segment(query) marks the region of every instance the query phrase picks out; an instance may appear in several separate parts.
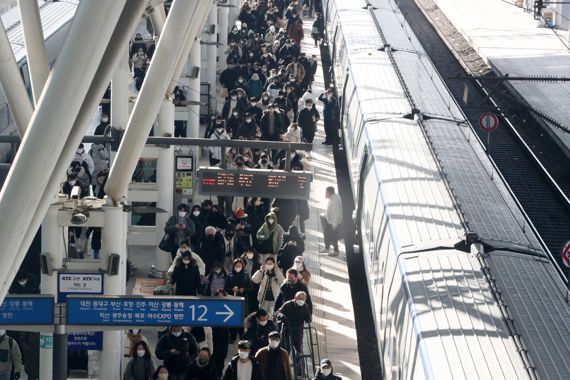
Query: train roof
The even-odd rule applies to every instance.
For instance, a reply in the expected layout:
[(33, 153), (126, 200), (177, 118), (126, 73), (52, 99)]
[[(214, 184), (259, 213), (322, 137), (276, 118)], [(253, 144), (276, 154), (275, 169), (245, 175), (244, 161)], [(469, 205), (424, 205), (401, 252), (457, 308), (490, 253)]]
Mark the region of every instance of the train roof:
[(418, 331), (418, 336), (421, 340), (420, 356), (425, 356), (421, 363), (432, 363), (431, 368), (425, 368), (432, 379), (511, 379), (528, 377), (521, 358), (505, 324), (500, 309), (496, 306), (490, 286), (481, 271), (479, 262), (475, 256), (451, 249), (433, 252), (401, 254), (400, 267), (406, 279), (405, 287), (413, 306), (410, 312)]
[[(570, 307), (564, 300), (564, 285), (542, 249), (536, 236), (525, 226), (526, 222), (507, 187), (496, 173), (482, 146), (409, 26), (393, 2), (371, 0), (372, 9), (392, 50), (398, 70), (393, 67), (387, 52), (379, 50), (384, 46), (377, 28), (373, 31), (363, 25), (375, 25), (370, 13), (359, 9), (338, 11), (342, 43), (355, 44), (345, 47), (347, 67), (354, 85), (362, 120), (373, 120), (364, 125), (368, 151), (374, 158), (373, 166), (383, 203), (382, 207), (390, 219), (389, 234), (396, 253), (407, 257), (403, 277), (412, 299), (412, 309), (422, 309), (418, 332), (428, 343), (428, 351), (437, 352), (460, 369), (446, 368), (452, 374), (433, 378), (462, 378), (471, 363), (452, 362), (453, 353), (447, 344), (456, 344), (456, 351), (473, 357), (473, 362), (487, 368), (477, 370), (500, 374), (504, 365), (515, 362), (511, 354), (517, 350), (503, 340), (507, 321), (498, 314), (497, 302), (491, 295), (490, 284), (494, 284), (514, 322), (515, 328), (535, 365), (539, 379), (566, 378), (570, 372), (569, 354), (570, 330), (566, 322), (570, 317)], [(467, 253), (445, 248), (440, 241), (457, 239), (466, 230), (474, 231), (487, 244), (483, 270), (490, 273), (490, 280), (481, 278), (482, 268)], [(476, 284), (480, 289), (469, 296), (480, 300), (475, 306), (454, 283)], [(432, 118), (421, 121), (401, 118), (414, 107)], [(507, 352), (496, 352), (498, 359), (479, 363), (488, 350), (502, 350), (502, 344)], [(489, 322), (490, 316), (493, 323), (487, 332), (480, 333), (471, 325), (484, 321)], [(425, 254), (417, 253), (408, 257), (405, 252), (415, 247), (428, 247), (431, 241), (432, 250)], [(358, 117), (351, 113), (352, 125), (358, 129)], [(521, 374), (520, 362), (513, 371)], [(348, 138), (352, 140), (354, 132), (348, 130)], [(528, 377), (524, 371), (520, 377)]]
[[(51, 2), (39, 1), (40, 13), (43, 28), (44, 38), (46, 40), (66, 24), (72, 19), (79, 4), (79, 0), (67, 0), (65, 1)], [(10, 42), (17, 62), (19, 62), (26, 57), (23, 32), (20, 20), (19, 9), (15, 7), (1, 15), (2, 21), (6, 30), (7, 36)]]

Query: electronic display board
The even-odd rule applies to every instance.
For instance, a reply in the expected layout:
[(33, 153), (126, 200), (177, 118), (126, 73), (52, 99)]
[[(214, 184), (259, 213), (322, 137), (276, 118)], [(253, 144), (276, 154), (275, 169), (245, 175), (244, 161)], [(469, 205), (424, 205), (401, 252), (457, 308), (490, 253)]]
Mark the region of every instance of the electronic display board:
[(197, 172), (198, 180), (199, 192), (204, 195), (235, 196), (252, 196), (272, 198), (295, 199), (308, 199), (310, 194), (310, 184), (312, 181), (312, 173), (301, 171), (294, 171), (290, 172), (281, 170), (247, 169), (227, 169), (204, 167), (200, 167)]

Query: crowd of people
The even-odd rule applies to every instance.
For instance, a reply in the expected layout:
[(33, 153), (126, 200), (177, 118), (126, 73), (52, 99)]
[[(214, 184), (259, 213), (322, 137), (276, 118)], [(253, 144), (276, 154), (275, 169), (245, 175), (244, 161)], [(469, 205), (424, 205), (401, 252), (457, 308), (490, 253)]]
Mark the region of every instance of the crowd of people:
[[(218, 327), (206, 328), (185, 328), (174, 326), (162, 332), (155, 351), (157, 358), (163, 360), (163, 366), (155, 371), (170, 379), (263, 379), (290, 380), (301, 374), (302, 362), (297, 356), (303, 352), (303, 338), (306, 324), (312, 321), (313, 306), (309, 290), (311, 275), (304, 263), (304, 221), (310, 216), (307, 201), (236, 196), (217, 198), (217, 203), (207, 200), (192, 206), (181, 204), (166, 223), (161, 248), (171, 253), (173, 260), (168, 272), (168, 283), (176, 295), (225, 297), (229, 295), (243, 297), (246, 303), (247, 316), (243, 329)], [(338, 111), (333, 89), (314, 97), (311, 87), (317, 68), (316, 56), (307, 57), (300, 48), (303, 31), (303, 20), (300, 12), (315, 14), (311, 33), (316, 45), (323, 36), (324, 26), (320, 1), (305, 1), (301, 4), (285, 0), (244, 2), (239, 14), (239, 23), (229, 32), (226, 58), (227, 68), (221, 72), (219, 79), (226, 97), (221, 113), (213, 118), (205, 133), (207, 138), (303, 142), (313, 143), (320, 115), (314, 103), (318, 100), (324, 103), (323, 115), (327, 135), (325, 145), (333, 142), (333, 121)], [(286, 151), (228, 148), (223, 161), (221, 148), (212, 146), (209, 150), (210, 166), (220, 165), (224, 160), (227, 168), (285, 168)], [(334, 234), (339, 224), (340, 206), (333, 188), (327, 188), (329, 206), (322, 222), (327, 230), (326, 249), (333, 245), (334, 254), (338, 254), (338, 237)], [(130, 368), (147, 368), (150, 357), (147, 346), (134, 341), (131, 364), (126, 366), (125, 379)], [(332, 372), (332, 363), (325, 358), (315, 375), (315, 379), (339, 379)], [(302, 155), (292, 151), (290, 165), (292, 169), (303, 170)], [(236, 343), (237, 353), (228, 364), (225, 360), (232, 343)], [(142, 332), (130, 330), (129, 335), (136, 336)]]

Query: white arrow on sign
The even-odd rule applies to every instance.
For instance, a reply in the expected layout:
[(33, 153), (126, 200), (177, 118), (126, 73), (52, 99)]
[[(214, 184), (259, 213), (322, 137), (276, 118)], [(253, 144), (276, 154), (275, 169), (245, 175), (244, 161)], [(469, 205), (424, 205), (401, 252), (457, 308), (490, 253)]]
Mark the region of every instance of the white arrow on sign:
[(219, 315), (226, 315), (228, 316), (224, 319), (224, 323), (226, 322), (235, 314), (231, 308), (226, 304), (224, 304), (224, 306), (227, 311), (228, 312), (217, 312), (214, 314)]

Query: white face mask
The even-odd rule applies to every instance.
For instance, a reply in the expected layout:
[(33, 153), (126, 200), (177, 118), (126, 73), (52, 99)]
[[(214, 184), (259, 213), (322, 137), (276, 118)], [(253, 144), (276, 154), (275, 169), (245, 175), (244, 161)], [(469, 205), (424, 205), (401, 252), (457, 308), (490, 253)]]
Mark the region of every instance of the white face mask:
[(321, 369), (322, 374), (325, 376), (329, 376), (331, 374), (332, 370), (333, 369), (328, 368), (326, 369)]
[(185, 260), (187, 259), (183, 260), (183, 264), (188, 265), (190, 264), (190, 260)]
[(280, 340), (270, 340), (269, 343), (269, 347), (272, 349), (276, 349), (278, 348), (280, 344)]
[(239, 351), (239, 355), (240, 359), (245, 359), (249, 357), (249, 352), (247, 351)]
[(269, 321), (265, 320), (263, 321), (258, 321), (259, 325), (264, 326), (266, 326), (268, 322)]
[(0, 337), (4, 336), (6, 334), (6, 330), (0, 330)]
[(180, 337), (182, 333), (183, 332), (179, 331), (177, 332), (172, 332), (172, 335), (175, 337)]
[(135, 335), (139, 334), (140, 330), (141, 329), (131, 329), (131, 333), (134, 335)]
[(303, 270), (303, 264), (301, 263), (295, 263), (295, 266), (296, 270), (300, 271)]
[(275, 221), (275, 219), (273, 218), (268, 218), (267, 221), (268, 224), (273, 224)]
[(295, 301), (297, 305), (301, 307), (304, 306), (305, 302), (305, 300), (297, 300)]
[(180, 217), (186, 217), (187, 213), (188, 212), (183, 211), (179, 211), (178, 213)]
[(137, 354), (139, 357), (143, 357), (145, 355), (146, 351), (144, 350), (137, 350)]
[(266, 265), (266, 269), (268, 270), (272, 270), (274, 269), (274, 265), (272, 264), (268, 264), (270, 265)]
[(254, 255), (253, 253), (249, 253), (247, 254), (246, 255), (247, 259), (252, 260), (254, 256)]
[(158, 375), (158, 379), (161, 380), (168, 380), (169, 374), (167, 373), (161, 373)]
[(104, 117), (100, 120), (104, 123), (110, 122), (108, 121), (110, 120), (106, 117)]
[(72, 180), (68, 181), (69, 185), (74, 186), (76, 184), (76, 180)]
[(236, 273), (240, 273), (242, 271), (242, 267), (240, 265), (239, 267), (235, 267), (234, 270)]
[(193, 211), (193, 215), (196, 217), (198, 217), (200, 215), (200, 211)]
[(27, 280), (21, 280), (17, 282), (22, 286), (25, 286), (27, 284)]

